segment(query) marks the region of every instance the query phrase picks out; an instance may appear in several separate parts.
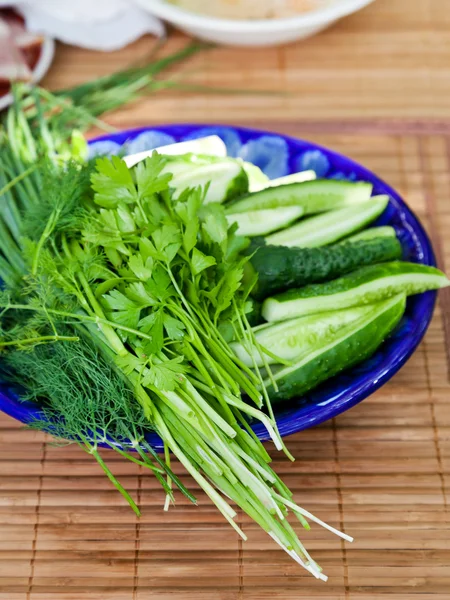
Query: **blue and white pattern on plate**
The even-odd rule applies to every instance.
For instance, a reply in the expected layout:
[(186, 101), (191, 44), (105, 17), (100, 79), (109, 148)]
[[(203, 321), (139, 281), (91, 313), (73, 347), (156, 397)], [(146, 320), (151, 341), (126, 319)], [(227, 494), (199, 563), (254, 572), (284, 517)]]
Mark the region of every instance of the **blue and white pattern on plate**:
[(281, 136), (267, 135), (263, 135), (254, 139), (247, 141), (241, 148), (238, 154), (240, 158), (257, 166), (271, 179), (286, 176), (289, 172), (289, 168), (288, 164), (289, 158), (289, 152), (287, 143)]
[(318, 178), (326, 177), (330, 169), (330, 163), (325, 153), (318, 149), (308, 150), (298, 155), (295, 160), (295, 170), (300, 171), (313, 170)]
[[(393, 225), (401, 241), (404, 259), (434, 266), (435, 260), (431, 244), (419, 221), (395, 191), (370, 171), (346, 157), (309, 142), (289, 137), (251, 129), (209, 125), (172, 125), (126, 131), (101, 137), (90, 142), (90, 155), (138, 152), (168, 143), (188, 140), (215, 134), (223, 139), (231, 156), (239, 156), (260, 166), (267, 175), (272, 178), (306, 169), (314, 169), (319, 177), (369, 181), (374, 185), (374, 194), (388, 194), (391, 200), (385, 212), (377, 221), (377, 225)], [(309, 394), (276, 407), (275, 413), (281, 434), (287, 435), (323, 422), (343, 412), (361, 401), (385, 383), (401, 368), (417, 347), (426, 331), (432, 316), (436, 297), (436, 292), (429, 292), (408, 298), (405, 315), (394, 333), (368, 361), (331, 379)], [(29, 421), (37, 411), (35, 406), (20, 402), (13, 392), (0, 386), (0, 409), (23, 422)], [(162, 449), (162, 443), (157, 435), (150, 433), (147, 440), (157, 449)], [(255, 424), (253, 429), (261, 439), (268, 439), (267, 432), (261, 424)]]

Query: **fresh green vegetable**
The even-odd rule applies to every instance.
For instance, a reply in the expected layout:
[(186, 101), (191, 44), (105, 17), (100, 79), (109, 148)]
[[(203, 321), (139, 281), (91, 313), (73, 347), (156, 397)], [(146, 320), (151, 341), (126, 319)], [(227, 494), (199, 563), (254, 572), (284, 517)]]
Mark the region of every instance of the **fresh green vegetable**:
[(292, 366), (280, 369), (273, 377), (277, 386), (276, 390), (267, 379), (266, 383), (272, 402), (282, 401), (301, 396), (329, 378), (350, 367), (363, 361), (372, 355), (383, 341), (394, 329), (402, 317), (405, 307), (405, 295), (400, 295), (371, 306), (371, 310), (359, 319), (338, 330), (335, 335), (331, 337), (326, 345), (319, 343), (314, 351), (307, 352), (301, 359)]
[(373, 311), (373, 307), (370, 305), (348, 309), (338, 310), (287, 320), (277, 323), (267, 323), (254, 328), (255, 339), (259, 346), (268, 351), (265, 356), (261, 354), (260, 349), (247, 343), (243, 340), (231, 343), (231, 347), (242, 362), (251, 368), (256, 364), (260, 369), (267, 364), (271, 365), (279, 363), (279, 359), (286, 361), (293, 361), (306, 354), (313, 351), (319, 346), (326, 346), (330, 338), (334, 338), (339, 330)]
[(249, 192), (253, 192), (265, 188), (270, 181), (268, 176), (257, 166), (252, 163), (240, 159), (243, 167), (247, 174), (249, 183)]
[(381, 215), (386, 208), (389, 201), (389, 196), (371, 197), (368, 202), (354, 206), (328, 212), (311, 217), (287, 229), (273, 234), (266, 239), (267, 244), (272, 245), (304, 247), (315, 247), (333, 243), (355, 231), (364, 227)]
[(372, 185), (364, 182), (352, 183), (353, 182), (317, 179), (315, 180), (272, 187), (251, 194), (238, 200), (229, 206), (227, 212), (234, 213), (277, 208), (289, 206), (299, 206), (303, 208), (305, 214), (313, 214), (366, 202), (370, 199)]
[[(163, 172), (172, 175), (171, 186), (175, 191), (175, 196), (178, 197), (184, 190), (195, 187), (200, 186), (205, 188), (204, 203), (214, 202), (221, 203), (248, 192), (248, 177), (239, 160), (227, 157), (188, 152), (184, 154), (177, 154), (184, 149), (194, 148), (202, 148), (221, 151), (222, 140), (216, 136), (176, 144), (162, 148), (163, 152), (157, 153), (172, 152), (166, 156), (166, 162)], [(152, 156), (155, 150), (125, 157), (126, 166), (137, 164), (146, 156)], [(174, 150), (165, 150), (177, 146)], [(220, 143), (216, 142), (216, 138)]]
[(171, 183), (171, 187), (175, 190), (175, 196), (179, 197), (184, 190), (200, 186), (206, 189), (204, 200), (204, 204), (213, 203), (220, 203), (227, 202), (248, 192), (248, 177), (240, 162), (232, 158), (219, 158), (210, 157), (209, 161), (203, 164), (199, 161), (194, 162), (191, 167), (183, 172), (177, 172), (177, 162), (182, 161), (182, 156), (178, 161), (172, 159), (166, 167), (166, 171), (174, 173)]
[(350, 243), (358, 241), (366, 240), (370, 240), (375, 238), (386, 237), (396, 237), (396, 233), (394, 228), (390, 226), (381, 226), (369, 228), (348, 237), (342, 240), (341, 243)]
[(270, 180), (265, 187), (266, 188), (276, 187), (289, 184), (297, 183), (314, 180), (316, 179), (316, 173), (312, 170), (306, 170), (277, 178)]
[[(239, 160), (223, 156), (223, 151), (226, 155), (226, 147), (222, 140), (216, 136), (209, 137), (175, 144), (125, 157), (124, 162), (130, 167), (156, 152), (166, 156), (166, 164), (162, 172), (172, 174), (171, 186), (175, 191), (175, 196), (179, 196), (184, 190), (198, 186), (206, 187), (204, 203), (215, 202), (222, 203), (248, 192), (248, 176)], [(201, 153), (202, 150), (211, 152), (211, 154)]]
[(252, 280), (257, 276), (257, 282), (252, 291), (253, 296), (258, 299), (266, 298), (272, 294), (311, 283), (324, 281), (336, 278), (361, 266), (394, 260), (401, 257), (401, 246), (397, 239), (389, 237), (318, 248), (288, 248), (280, 246), (264, 246), (258, 247), (245, 267), (247, 280)]
[(316, 178), (315, 172), (311, 170), (296, 173), (270, 180), (268, 176), (264, 174), (260, 168), (253, 164), (242, 160), (243, 167), (247, 173), (249, 180), (249, 192), (254, 192), (271, 187), (275, 187), (287, 184), (312, 180)]
[(276, 321), (301, 316), (371, 303), (385, 299), (397, 294), (403, 293), (408, 296), (439, 288), (447, 287), (450, 283), (446, 275), (436, 268), (420, 264), (404, 262), (389, 262), (383, 264), (373, 265), (361, 268), (338, 279), (319, 284), (311, 285), (298, 289), (292, 289), (282, 294), (266, 300), (263, 306), (263, 316), (268, 321)]
[(243, 213), (227, 214), (227, 222), (231, 225), (235, 222), (238, 226), (238, 231), (240, 235), (253, 237), (265, 235), (282, 228), (288, 225), (302, 216), (303, 212), (303, 208), (298, 206), (289, 206), (276, 209), (270, 209), (251, 211)]

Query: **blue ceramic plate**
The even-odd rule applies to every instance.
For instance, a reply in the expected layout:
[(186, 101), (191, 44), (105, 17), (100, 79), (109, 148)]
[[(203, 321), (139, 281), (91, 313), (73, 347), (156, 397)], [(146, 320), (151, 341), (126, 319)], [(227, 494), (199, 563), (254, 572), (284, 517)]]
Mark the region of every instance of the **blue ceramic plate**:
[[(401, 241), (405, 260), (431, 265), (435, 265), (435, 259), (430, 242), (419, 221), (395, 191), (374, 174), (348, 158), (309, 142), (258, 130), (210, 125), (172, 125), (126, 131), (93, 140), (90, 144), (90, 156), (121, 153), (125, 147), (127, 155), (172, 143), (216, 134), (223, 139), (231, 156), (240, 157), (257, 165), (272, 179), (302, 170), (314, 169), (318, 177), (370, 181), (374, 187), (374, 194), (388, 194), (391, 199), (389, 206), (376, 225), (393, 225)], [(362, 364), (333, 378), (306, 396), (286, 403), (283, 408), (277, 407), (276, 416), (281, 434), (285, 436), (323, 422), (347, 410), (371, 394), (386, 382), (401, 368), (417, 347), (426, 331), (432, 316), (436, 297), (436, 292), (429, 292), (409, 298), (404, 317), (392, 336), (387, 340), (373, 357)], [(27, 422), (36, 411), (34, 406), (20, 402), (14, 394), (0, 386), (0, 409), (20, 421)], [(263, 425), (256, 424), (253, 429), (262, 440), (269, 439)], [(162, 448), (161, 439), (154, 434), (149, 434), (148, 441), (156, 448)]]

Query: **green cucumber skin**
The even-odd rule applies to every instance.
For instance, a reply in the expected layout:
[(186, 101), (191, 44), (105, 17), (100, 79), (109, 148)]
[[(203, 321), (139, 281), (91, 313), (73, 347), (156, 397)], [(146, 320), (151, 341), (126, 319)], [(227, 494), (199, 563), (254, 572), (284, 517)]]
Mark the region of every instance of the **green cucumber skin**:
[(394, 228), (390, 226), (380, 226), (366, 229), (360, 232), (354, 234), (342, 240), (341, 243), (352, 243), (358, 241), (364, 240), (368, 240), (383, 237), (396, 237), (396, 233)]
[(237, 177), (236, 176), (228, 189), (225, 197), (223, 202), (230, 202), (248, 192), (249, 184), (248, 176), (245, 170), (242, 168), (239, 173)]
[(246, 267), (246, 277), (251, 276), (255, 271), (258, 275), (258, 282), (251, 294), (257, 299), (261, 300), (279, 292), (313, 283), (334, 279), (359, 267), (376, 263), (390, 261), (400, 258), (402, 253), (401, 245), (396, 238), (382, 238), (373, 240), (315, 248), (289, 248), (281, 246), (259, 246)]
[(291, 289), (284, 293), (266, 300), (263, 306), (263, 315), (265, 319), (271, 322), (318, 313), (368, 304), (386, 299), (400, 293), (404, 293), (408, 296), (430, 290), (448, 286), (450, 283), (446, 276), (439, 269), (425, 265), (398, 261), (374, 265), (361, 268), (338, 279), (320, 284), (312, 284), (299, 289)]
[(313, 214), (369, 201), (373, 185), (363, 182), (351, 182), (321, 179), (288, 184), (275, 187), (271, 187), (250, 194), (229, 205), (228, 212), (234, 213), (296, 205), (304, 207), (305, 214)]
[(371, 320), (363, 319), (364, 324), (358, 328), (354, 325), (349, 327), (355, 330), (346, 336), (338, 335), (334, 344), (330, 344), (309, 359), (304, 360), (297, 368), (291, 367), (282, 370), (275, 374), (275, 378), (278, 388), (277, 392), (270, 384), (267, 389), (272, 403), (276, 403), (294, 398), (306, 393), (321, 383), (344, 370), (362, 362), (372, 355), (398, 324), (405, 311), (405, 295), (385, 303), (386, 308), (379, 311)]
[(385, 210), (389, 202), (389, 196), (372, 197), (369, 202), (362, 203), (356, 206), (334, 210), (308, 218), (282, 231), (270, 235), (266, 239), (267, 245), (281, 245), (291, 247), (316, 247), (331, 244), (354, 232), (359, 230), (368, 225), (381, 215)]
[(326, 346), (330, 340), (337, 336), (339, 331), (373, 312), (373, 306), (364, 306), (318, 314), (272, 323), (268, 323), (253, 328), (256, 340), (264, 348), (268, 349), (274, 356), (266, 356), (264, 360), (256, 348), (250, 355), (246, 345), (239, 340), (232, 342), (231, 347), (243, 363), (252, 368), (255, 363), (259, 368), (269, 365), (279, 364), (275, 357), (285, 360), (298, 362), (301, 358), (311, 353), (319, 346)]

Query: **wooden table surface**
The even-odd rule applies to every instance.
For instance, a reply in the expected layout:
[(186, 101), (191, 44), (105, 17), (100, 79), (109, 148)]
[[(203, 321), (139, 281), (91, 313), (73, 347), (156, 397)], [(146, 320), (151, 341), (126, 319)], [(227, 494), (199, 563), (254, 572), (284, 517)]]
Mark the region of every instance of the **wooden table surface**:
[[(250, 540), (243, 544), (202, 495), (197, 509), (182, 501), (165, 515), (162, 511), (163, 497), (154, 481), (136, 467), (113, 458), (113, 469), (142, 505), (143, 517), (138, 521), (90, 459), (74, 447), (56, 448), (41, 434), (24, 430), (12, 419), (0, 415), (0, 600), (292, 600), (299, 598), (333, 600), (450, 600), (450, 394), (448, 353), (450, 346), (450, 296), (442, 293), (432, 325), (417, 352), (388, 385), (350, 411), (321, 426), (288, 438), (288, 445), (298, 461), (292, 465), (273, 452), (275, 469), (283, 475), (299, 503), (356, 537), (353, 545), (345, 544), (316, 528), (302, 538), (331, 578), (325, 585), (305, 574), (245, 517), (240, 520)], [(450, 12), (446, 0), (377, 0), (373, 5), (310, 40), (276, 49), (216, 49), (195, 58), (183, 67), (190, 81), (217, 86), (289, 91), (287, 95), (230, 95), (159, 93), (107, 118), (119, 128), (163, 122), (217, 122), (253, 125), (318, 141), (349, 155), (373, 169), (400, 191), (423, 221), (432, 238), (441, 266), (450, 270), (450, 175)], [(119, 52), (106, 55), (59, 45), (53, 67), (43, 83), (51, 88), (63, 87), (116, 70), (149, 51), (154, 41), (146, 38)], [(169, 50), (186, 42), (180, 34), (171, 34)]]

